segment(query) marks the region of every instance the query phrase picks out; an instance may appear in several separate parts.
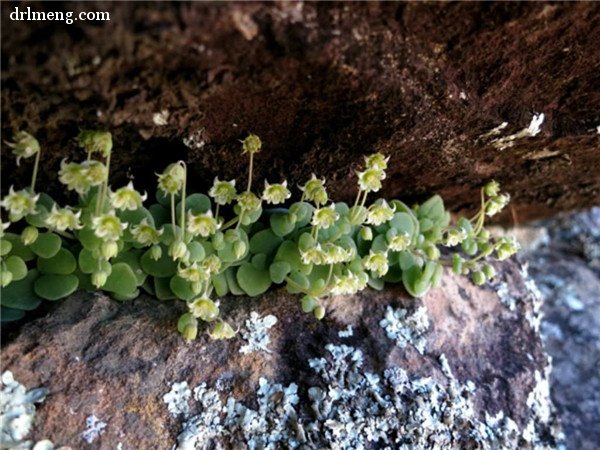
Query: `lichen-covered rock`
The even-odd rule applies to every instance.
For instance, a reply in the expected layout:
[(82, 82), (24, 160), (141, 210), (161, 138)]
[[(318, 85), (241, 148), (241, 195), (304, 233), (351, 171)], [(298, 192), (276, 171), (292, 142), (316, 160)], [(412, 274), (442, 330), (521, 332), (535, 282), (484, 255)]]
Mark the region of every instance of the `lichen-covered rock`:
[(600, 208), (595, 208), (586, 212), (570, 215), (537, 225), (536, 229), (545, 231), (547, 238), (538, 246), (530, 250), (526, 256), (531, 262), (531, 273), (544, 297), (543, 311), (545, 316), (541, 329), (546, 349), (553, 359), (553, 368), (551, 379), (553, 399), (561, 418), (569, 448), (580, 450), (596, 450), (600, 442), (600, 344)]
[[(333, 298), (327, 308), (330, 313), (322, 322), (300, 312), (298, 298), (276, 290), (256, 299), (226, 298), (220, 303), (226, 317), (241, 331), (235, 339), (215, 342), (203, 336), (187, 345), (173, 329), (182, 306), (145, 297), (121, 304), (99, 295), (80, 294), (65, 300), (53, 312), (30, 323), (3, 349), (3, 363), (26, 387), (48, 387), (49, 395), (38, 409), (36, 424), (30, 439), (47, 438), (58, 444), (84, 449), (126, 449), (217, 448), (323, 448), (329, 441), (341, 448), (473, 448), (517, 448), (555, 449), (558, 429), (548, 395), (547, 375), (548, 364), (537, 329), (535, 292), (517, 264), (510, 262), (498, 266), (499, 278), (515, 306), (512, 311), (502, 303), (493, 286), (476, 287), (467, 280), (447, 274), (441, 287), (432, 291), (422, 300), (411, 299), (397, 287), (378, 292), (369, 289), (355, 296)], [(253, 339), (252, 351), (243, 351)]]

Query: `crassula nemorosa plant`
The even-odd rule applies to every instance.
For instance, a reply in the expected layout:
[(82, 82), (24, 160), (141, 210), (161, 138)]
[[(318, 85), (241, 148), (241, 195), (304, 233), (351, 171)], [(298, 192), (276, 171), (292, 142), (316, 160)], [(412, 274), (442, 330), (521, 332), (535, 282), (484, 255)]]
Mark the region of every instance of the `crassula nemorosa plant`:
[(461, 218), (453, 225), (440, 197), (434, 196), (422, 204), (411, 207), (398, 200), (376, 199), (368, 204), (368, 197), (380, 191), (389, 159), (380, 153), (366, 157), (363, 169), (357, 172), (358, 192), (353, 205), (329, 200), (324, 180), (313, 175), (301, 188), (301, 200), (285, 206), (292, 194), (286, 182), (265, 184), (258, 196), (252, 189), (253, 157), (262, 147), (261, 139), (252, 134), (242, 140), (242, 149), (249, 159), (249, 183), (240, 190), (235, 181), (215, 180), (207, 195), (186, 192), (187, 167), (183, 161), (172, 163), (158, 177), (157, 203), (144, 207), (147, 195), (136, 190), (133, 183), (114, 189), (108, 183), (113, 138), (109, 132), (82, 131), (76, 140), (83, 150), (80, 161), (62, 161), (58, 180), (79, 196), (77, 205), (63, 207), (46, 194), (35, 189), (41, 151), (37, 139), (25, 132), (18, 132), (10, 145), (18, 160), (35, 158), (30, 186), (16, 191), (13, 186), (0, 203), (9, 219), (0, 226), (2, 320), (20, 319), (26, 311), (36, 308), (43, 299), (53, 301), (67, 296), (79, 289), (105, 291), (118, 301), (134, 300), (142, 289), (161, 300), (178, 299), (185, 301), (189, 310), (179, 318), (178, 329), (187, 340), (195, 339), (201, 322), (211, 322), (210, 335), (217, 339), (233, 337), (234, 329), (220, 317), (218, 298), (229, 294), (259, 296), (273, 285), (284, 284), (288, 291), (300, 295), (302, 310), (320, 319), (325, 315), (328, 297), (339, 295), (351, 295), (369, 286), (380, 290), (387, 283), (402, 283), (411, 296), (421, 296), (440, 283), (445, 265), (458, 274), (470, 275), (477, 285), (494, 276), (494, 269), (483, 258), (505, 259), (517, 251), (517, 242), (505, 236), (494, 240), (484, 226), (485, 217), (494, 215), (507, 205), (509, 197), (500, 193), (498, 184), (492, 180), (481, 191), (481, 209), (472, 219)]

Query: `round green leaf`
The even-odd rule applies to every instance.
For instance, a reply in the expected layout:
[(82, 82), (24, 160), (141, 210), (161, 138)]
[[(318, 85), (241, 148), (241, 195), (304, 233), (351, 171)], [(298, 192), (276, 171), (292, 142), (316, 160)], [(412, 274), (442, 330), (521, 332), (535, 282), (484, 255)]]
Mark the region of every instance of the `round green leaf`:
[(237, 272), (236, 278), (240, 287), (250, 296), (257, 296), (267, 291), (271, 284), (271, 281), (269, 271), (257, 269), (252, 263), (244, 263), (239, 268)]
[[(198, 214), (205, 213), (211, 209), (211, 202), (209, 197), (203, 194), (199, 193), (195, 193), (190, 195), (186, 197), (186, 207), (185, 209), (190, 211), (194, 214)], [(181, 210), (181, 202), (179, 202), (176, 207), (176, 211), (179, 213)]]
[(2, 306), (0, 308), (0, 321), (4, 323), (5, 322), (9, 322), (19, 320), (25, 316), (25, 311)]
[(159, 228), (166, 223), (170, 222), (170, 214), (168, 209), (163, 206), (159, 204), (154, 204), (149, 207), (150, 214), (151, 214), (153, 218), (155, 226)]
[(300, 253), (298, 247), (296, 243), (292, 241), (286, 240), (280, 246), (274, 259), (275, 262), (285, 261), (290, 265), (292, 270), (298, 270), (303, 272), (306, 274), (310, 273), (313, 265), (306, 265), (302, 262)]
[(158, 278), (173, 276), (177, 271), (177, 265), (170, 257), (166, 248), (163, 248), (161, 257), (156, 262), (151, 256), (151, 250), (146, 251), (141, 257), (140, 262), (142, 269), (148, 274)]
[(134, 249), (129, 250), (119, 253), (119, 255), (111, 260), (113, 264), (120, 262), (126, 263), (131, 269), (135, 275), (137, 280), (137, 285), (139, 286), (145, 282), (147, 275), (143, 270), (141, 266), (140, 259), (141, 254), (142, 250)]
[(216, 274), (211, 276), (211, 281), (217, 295), (217, 296), (221, 297), (227, 295), (229, 292), (228, 284), (227, 283), (227, 279), (224, 273)]
[(48, 215), (48, 211), (45, 206), (37, 204), (36, 207), (36, 213), (26, 216), (26, 222), (31, 225), (38, 228), (43, 228), (47, 227), (46, 223), (45, 221)]
[(61, 238), (57, 235), (53, 233), (48, 232), (46, 233), (41, 233), (33, 244), (30, 245), (31, 250), (37, 255), (43, 258), (51, 258), (57, 254), (61, 247), (62, 243)]
[(270, 216), (270, 223), (273, 233), (280, 237), (283, 237), (295, 230), (296, 222), (292, 220), (290, 215), (286, 213), (277, 213)]
[(9, 241), (4, 239), (0, 239), (0, 256), (4, 256), (10, 252), (12, 248), (12, 243)]
[(141, 290), (137, 289), (136, 290), (128, 294), (126, 294), (112, 293), (111, 297), (116, 300), (121, 301), (128, 301), (136, 299), (139, 295)]
[(13, 281), (6, 287), (1, 289), (0, 304), (3, 306), (15, 309), (26, 310), (32, 310), (38, 307), (41, 302), (40, 298), (35, 294), (33, 286), (35, 281), (38, 277), (40, 273), (34, 269), (28, 272), (25, 278), (19, 281)]
[(126, 297), (132, 295), (137, 288), (138, 282), (137, 278), (130, 266), (120, 261), (119, 263), (113, 264), (111, 273), (102, 289), (109, 292), (113, 292), (121, 296), (125, 296)]
[(13, 255), (18, 256), (25, 261), (30, 261), (34, 259), (35, 255), (29, 247), (24, 245), (21, 240), (20, 236), (13, 233), (4, 233), (3, 240), (10, 242), (11, 248), (10, 252), (12, 256)]
[(196, 262), (200, 262), (205, 258), (206, 254), (204, 246), (200, 242), (196, 241), (191, 241), (188, 245), (188, 250), (190, 253), (190, 263)]
[(12, 255), (5, 259), (5, 263), (7, 267), (7, 269), (11, 272), (13, 277), (12, 280), (13, 283), (20, 280), (24, 279), (27, 275), (28, 270), (26, 265), (22, 258)]
[(157, 299), (162, 300), (169, 300), (177, 298), (170, 288), (170, 278), (154, 278), (154, 289)]
[(255, 254), (262, 253), (269, 255), (276, 250), (283, 240), (278, 236), (270, 229), (265, 229), (253, 235), (250, 241), (250, 251)]
[(184, 279), (176, 275), (170, 279), (169, 287), (174, 294), (180, 299), (187, 301), (193, 299), (195, 295), (192, 289), (192, 284)]
[(229, 267), (225, 272), (226, 277), (229, 290), (233, 295), (244, 295), (245, 291), (241, 288), (237, 281), (236, 274), (236, 267)]
[(291, 270), (291, 267), (289, 263), (285, 261), (281, 261), (279, 262), (275, 262), (270, 265), (269, 270), (270, 278), (274, 283), (279, 284), (283, 282)]
[(87, 249), (83, 248), (80, 252), (78, 258), (79, 267), (82, 272), (86, 274), (91, 274), (95, 272), (102, 271), (110, 273), (111, 267), (110, 263), (107, 261), (99, 258), (99, 255)]
[(35, 282), (34, 289), (35, 293), (44, 299), (54, 301), (66, 297), (76, 291), (79, 283), (78, 277), (72, 274), (68, 275), (62, 275), (48, 274), (40, 276)]
[(75, 258), (70, 251), (63, 248), (61, 248), (55, 255), (49, 258), (38, 258), (37, 267), (40, 272), (44, 274), (56, 274), (65, 275), (73, 273), (78, 265)]
[(102, 241), (101, 239), (97, 237), (92, 229), (88, 227), (85, 227), (78, 232), (78, 238), (81, 243), (83, 247), (91, 251), (97, 251), (99, 248)]

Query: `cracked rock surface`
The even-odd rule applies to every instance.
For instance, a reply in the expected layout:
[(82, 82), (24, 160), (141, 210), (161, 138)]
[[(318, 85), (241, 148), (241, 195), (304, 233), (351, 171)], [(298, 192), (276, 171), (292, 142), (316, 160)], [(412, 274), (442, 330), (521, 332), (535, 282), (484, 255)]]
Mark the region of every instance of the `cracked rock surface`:
[[(185, 420), (170, 413), (179, 410), (201, 415), (202, 404), (213, 405), (215, 390), (223, 403), (231, 396), (247, 415), (256, 408), (257, 393), (271, 393), (274, 404), (295, 405), (297, 418), (305, 423), (317, 420), (311, 407), (319, 391), (338, 396), (339, 387), (332, 391), (326, 384), (336, 378), (322, 372), (342, 354), (357, 351), (362, 355), (359, 370), (362, 382), (374, 388), (376, 377), (390, 384), (380, 390), (383, 403), (397, 389), (418, 400), (424, 389), (433, 389), (442, 406), (468, 392), (473, 411), (471, 422), (489, 448), (510, 448), (490, 445), (494, 439), (516, 439), (521, 448), (555, 449), (558, 435), (555, 417), (547, 396), (547, 360), (538, 331), (535, 311), (539, 300), (516, 262), (506, 262), (497, 268), (516, 306), (513, 312), (503, 304), (493, 286), (476, 287), (466, 279), (446, 274), (442, 285), (420, 300), (411, 299), (400, 289), (391, 287), (381, 292), (367, 290), (356, 296), (331, 299), (328, 316), (320, 322), (300, 312), (297, 298), (280, 291), (270, 292), (258, 299), (226, 298), (222, 303), (224, 315), (241, 328), (254, 310), (260, 317), (275, 316), (278, 321), (268, 320), (268, 351), (240, 352), (246, 341), (240, 338), (216, 342), (203, 337), (186, 345), (174, 330), (181, 305), (142, 297), (122, 304), (99, 295), (78, 294), (58, 304), (54, 311), (25, 325), (2, 350), (3, 365), (26, 387), (46, 386), (50, 393), (37, 411), (37, 422), (30, 439), (45, 438), (57, 444), (84, 449), (144, 448), (171, 449), (184, 430)], [(436, 413), (420, 409), (421, 401), (415, 400), (414, 406), (424, 425), (402, 429), (401, 435), (410, 442), (441, 442), (465, 428), (456, 421), (435, 423)], [(407, 310), (410, 317), (426, 310), (428, 326), (424, 332), (424, 319), (407, 320), (420, 324), (416, 334), (421, 352), (408, 342), (401, 348), (381, 323), (389, 308)], [(200, 404), (182, 403), (170, 407), (163, 397), (177, 384), (180, 394), (206, 383), (198, 395)], [(83, 436), (91, 416), (105, 425), (90, 444)], [(385, 448), (385, 444), (358, 436), (367, 448)], [(239, 442), (223, 444), (222, 448), (244, 447), (250, 444), (241, 438)], [(363, 403), (356, 401), (355, 415), (368, 415), (370, 409), (361, 410)], [(324, 420), (323, 425), (339, 434), (344, 430)], [(400, 369), (406, 372), (407, 379), (387, 376)], [(456, 448), (488, 448), (483, 445), (464, 446), (456, 439)], [(415, 434), (419, 429), (435, 430), (425, 437)], [(468, 411), (467, 406), (451, 409), (447, 414)], [(352, 377), (346, 378), (343, 389), (352, 389)], [(387, 315), (388, 324), (403, 314)], [(377, 436), (377, 429), (366, 427), (370, 436)], [(331, 412), (336, 421), (347, 416)], [(267, 383), (298, 387), (283, 389)], [(391, 441), (390, 448), (403, 448)], [(290, 394), (295, 401), (283, 401)]]
[(544, 230), (546, 238), (524, 257), (530, 261), (530, 271), (545, 299), (542, 310), (545, 316), (541, 329), (546, 349), (553, 360), (553, 371), (551, 376), (552, 396), (561, 418), (569, 450), (596, 450), (600, 441), (600, 331), (600, 208), (595, 208), (587, 212), (569, 215), (540, 224), (535, 228)]

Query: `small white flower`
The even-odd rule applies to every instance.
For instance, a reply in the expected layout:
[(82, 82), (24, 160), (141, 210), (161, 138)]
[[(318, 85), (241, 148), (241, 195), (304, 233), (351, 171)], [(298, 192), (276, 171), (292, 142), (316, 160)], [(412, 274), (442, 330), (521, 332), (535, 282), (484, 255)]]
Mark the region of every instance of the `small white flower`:
[(351, 261), (355, 257), (355, 252), (349, 248), (348, 250), (342, 247), (329, 242), (322, 245), (322, 249), (323, 255), (323, 262), (326, 264), (334, 264)]
[(266, 201), (267, 203), (275, 205), (283, 203), (289, 198), (291, 197), (291, 193), (287, 187), (287, 181), (283, 181), (283, 183), (279, 184), (269, 184), (267, 180), (265, 180), (265, 187), (262, 195), (262, 199)]
[(54, 203), (52, 208), (45, 220), (46, 225), (51, 229), (54, 229), (59, 231), (76, 230), (83, 228), (79, 221), (81, 214), (81, 210), (74, 212), (69, 208), (62, 208), (58, 209)]
[(225, 205), (231, 203), (235, 198), (237, 194), (235, 187), (236, 180), (224, 181), (220, 181), (217, 176), (214, 180), (213, 185), (209, 191), (209, 196), (213, 198), (216, 203), (220, 205)]
[(305, 251), (301, 250), (301, 259), (304, 264), (310, 264), (321, 265), (325, 264), (326, 255), (322, 249), (320, 244), (317, 245), (306, 250)]
[(214, 274), (218, 273), (221, 269), (222, 264), (220, 259), (214, 254), (207, 256), (203, 261), (202, 259), (201, 265), (204, 270), (210, 274)]
[(366, 273), (362, 272), (360, 276), (351, 271), (346, 270), (346, 273), (340, 277), (334, 277), (333, 287), (330, 292), (333, 295), (352, 295), (362, 290), (366, 287), (368, 280), (368, 276)]
[(388, 203), (384, 200), (380, 201), (382, 202), (372, 204), (368, 209), (367, 222), (369, 224), (376, 226), (380, 225), (392, 219), (395, 212), (395, 208), (390, 207)]
[(187, 230), (191, 235), (196, 236), (208, 237), (214, 234), (219, 228), (220, 230), (221, 223), (214, 218), (211, 210), (209, 210), (205, 213), (194, 215), (190, 210), (188, 213)]
[(310, 180), (307, 181), (304, 186), (300, 187), (300, 190), (304, 192), (303, 196), (306, 200), (314, 202), (317, 205), (321, 205), (326, 203), (328, 198), (326, 190), (324, 186), (325, 180), (318, 179), (314, 173), (313, 173)]
[(314, 226), (316, 226), (322, 229), (327, 229), (336, 223), (335, 222), (339, 219), (339, 215), (335, 209), (335, 205), (331, 204), (330, 206), (315, 209), (313, 215), (311, 223)]
[(409, 246), (411, 242), (410, 236), (406, 233), (401, 233), (392, 237), (389, 241), (388, 246), (390, 250), (398, 252), (406, 250)]
[(36, 204), (39, 198), (39, 194), (34, 195), (25, 189), (15, 192), (13, 186), (11, 186), (9, 192), (0, 203), (0, 206), (4, 207), (9, 213), (10, 221), (15, 222), (28, 215), (36, 213)]
[(105, 241), (117, 241), (122, 236), (123, 232), (127, 227), (128, 223), (122, 223), (120, 219), (115, 214), (114, 210), (108, 213), (99, 215), (92, 219), (92, 227), (96, 236)]
[(359, 187), (361, 191), (368, 192), (376, 192), (380, 190), (382, 186), (382, 181), (386, 176), (384, 171), (373, 168), (369, 168), (362, 172), (357, 172), (359, 180)]
[(205, 281), (209, 278), (210, 274), (198, 265), (195, 261), (194, 263), (186, 267), (178, 269), (178, 275), (185, 280), (194, 283)]
[(186, 174), (184, 169), (181, 164), (173, 163), (168, 166), (162, 174), (158, 174), (158, 186), (160, 190), (167, 194), (175, 194), (181, 190), (185, 181)]
[(40, 151), (40, 147), (39, 143), (35, 137), (28, 133), (24, 131), (20, 131), (14, 136), (15, 142), (7, 142), (7, 145), (13, 149), (13, 154), (18, 157), (16, 161), (18, 166), (20, 163), (20, 158), (25, 158), (26, 159), (34, 155)]
[(138, 225), (131, 227), (131, 233), (135, 240), (139, 243), (143, 245), (154, 245), (160, 243), (160, 237), (164, 231), (162, 228), (158, 230), (153, 226), (149, 224), (147, 219), (145, 218)]
[(369, 254), (363, 258), (363, 264), (366, 269), (376, 273), (380, 277), (384, 276), (388, 272), (389, 268), (389, 264), (386, 253), (382, 252), (375, 252), (371, 250)]
[(388, 163), (390, 156), (386, 157), (380, 153), (376, 153), (369, 156), (365, 157), (365, 161), (367, 169), (374, 169), (380, 171), (387, 169)]
[(244, 212), (253, 212), (257, 210), (261, 207), (261, 201), (254, 193), (250, 192), (243, 192), (237, 196), (237, 201), (241, 211)]
[(113, 207), (119, 210), (131, 210), (131, 211), (139, 209), (147, 198), (147, 193), (141, 194), (134, 188), (132, 181), (130, 181), (127, 186), (119, 188), (114, 192), (109, 192), (110, 201)]
[(495, 215), (499, 212), (503, 210), (510, 201), (510, 196), (507, 194), (503, 194), (492, 197), (486, 207), (485, 214), (490, 217)]

